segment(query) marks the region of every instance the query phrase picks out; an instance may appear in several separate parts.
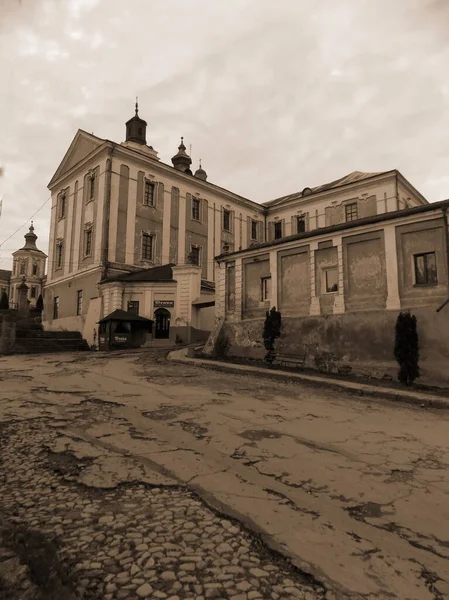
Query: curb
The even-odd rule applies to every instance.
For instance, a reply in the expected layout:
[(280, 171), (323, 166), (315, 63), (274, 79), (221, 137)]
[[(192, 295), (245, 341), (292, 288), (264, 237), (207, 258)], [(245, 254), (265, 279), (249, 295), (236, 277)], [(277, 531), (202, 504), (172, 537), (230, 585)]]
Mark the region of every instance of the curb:
[(197, 367), (238, 374), (246, 373), (261, 376), (268, 379), (302, 382), (310, 385), (343, 391), (362, 396), (367, 396), (399, 402), (416, 405), (422, 408), (449, 409), (449, 398), (443, 398), (429, 394), (412, 393), (405, 391), (379, 387), (332, 379), (326, 379), (298, 373), (287, 373), (276, 370), (269, 371), (250, 366), (240, 366), (212, 361), (185, 357), (174, 357), (171, 352), (167, 357), (169, 361), (182, 364), (189, 364)]

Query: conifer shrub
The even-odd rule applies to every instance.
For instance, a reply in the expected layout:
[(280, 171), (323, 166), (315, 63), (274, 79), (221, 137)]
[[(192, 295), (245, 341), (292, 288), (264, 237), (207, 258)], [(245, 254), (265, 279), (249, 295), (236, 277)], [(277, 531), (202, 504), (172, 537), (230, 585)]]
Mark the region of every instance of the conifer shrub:
[(419, 348), (416, 317), (408, 312), (401, 312), (398, 316), (395, 327), (395, 337), (394, 356), (399, 365), (398, 378), (400, 382), (406, 385), (411, 385), (420, 376), (419, 365)]
[(276, 358), (275, 343), (276, 338), (280, 337), (282, 322), (281, 313), (275, 309), (277, 308), (272, 306), (271, 310), (266, 312), (266, 317), (263, 330), (263, 340), (264, 346), (267, 352), (263, 360), (268, 364), (272, 364)]
[(8, 296), (6, 292), (4, 292), (1, 294), (0, 301), (0, 309), (3, 310), (8, 310), (9, 308), (9, 303)]

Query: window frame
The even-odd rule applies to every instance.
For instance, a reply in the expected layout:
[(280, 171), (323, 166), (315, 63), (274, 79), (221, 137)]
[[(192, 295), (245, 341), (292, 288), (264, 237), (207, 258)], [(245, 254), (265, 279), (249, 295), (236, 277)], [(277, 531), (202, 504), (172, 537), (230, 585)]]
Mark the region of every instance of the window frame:
[(251, 219), (251, 241), (258, 241), (258, 221), (254, 219)]
[(63, 220), (66, 216), (66, 208), (67, 210), (66, 201), (67, 197), (65, 192), (62, 192), (59, 197), (58, 208), (58, 220)]
[[(304, 215), (296, 215), (296, 234), (298, 234), (306, 232), (306, 216)], [(303, 227), (303, 228), (300, 232), (299, 228), (299, 224), (302, 223)]]
[[(282, 239), (283, 235), (283, 232), (282, 221), (278, 220), (280, 221), (274, 221), (273, 228), (273, 239), (275, 240)], [(280, 227), (280, 236), (277, 237), (276, 234), (277, 227)]]
[(84, 233), (84, 258), (87, 258), (92, 256), (92, 252), (93, 232), (93, 228), (94, 227), (90, 226), (85, 228)]
[[(155, 206), (155, 201), (156, 183), (150, 179), (146, 178), (145, 180), (144, 178), (143, 201), (142, 199), (143, 206), (151, 207), (154, 208)], [(152, 190), (151, 195), (151, 202), (150, 202), (146, 200), (150, 197), (147, 193), (147, 189), (151, 189)]]
[(56, 246), (56, 269), (62, 269), (63, 265), (63, 251), (64, 243), (61, 239), (61, 241), (57, 241)]
[[(358, 219), (359, 218), (358, 213), (358, 203), (356, 202), (349, 202), (345, 204), (345, 222), (351, 222)], [(353, 217), (353, 210), (355, 206), (355, 217)], [(350, 214), (347, 213), (350, 211)], [(349, 216), (350, 218), (347, 217)]]
[[(193, 197), (192, 200), (192, 212), (191, 216), (192, 220), (197, 222), (201, 222), (201, 199), (199, 198)], [(197, 209), (197, 216), (195, 216), (196, 212), (196, 207)]]
[(191, 264), (197, 266), (201, 267), (202, 265), (202, 248), (200, 245), (196, 244), (190, 244), (190, 256), (193, 260), (193, 250), (198, 251), (198, 262), (196, 263), (192, 260)]
[(31, 286), (30, 289), (30, 299), (34, 299), (33, 300), (37, 298), (37, 286)]
[(19, 275), (26, 275), (26, 268), (27, 266), (25, 261), (20, 261), (19, 266)]
[(37, 263), (33, 263), (32, 266), (32, 276), (40, 276), (38, 275), (39, 271), (38, 269), (38, 265)]
[[(271, 275), (267, 276), (264, 276), (260, 278), (260, 301), (263, 303), (272, 301), (271, 300), (272, 291), (271, 286), (272, 280)], [(268, 289), (268, 281), (270, 285)]]
[[(152, 262), (154, 261), (154, 234), (146, 232), (142, 232), (141, 237), (141, 261)], [(150, 258), (147, 257), (143, 249), (147, 249), (150, 248)], [(149, 240), (149, 246), (146, 242), (146, 240)]]
[[(335, 266), (334, 267), (330, 267), (323, 269), (323, 282), (324, 294), (338, 294), (339, 289), (338, 272), (338, 268), (339, 267)], [(328, 289), (328, 273), (330, 273), (331, 272), (335, 272), (337, 281), (336, 282), (337, 289), (336, 290)]]
[(89, 187), (87, 197), (87, 202), (89, 202), (95, 200), (95, 186), (96, 174), (93, 172), (89, 174)]
[(83, 307), (83, 290), (77, 290), (76, 293), (76, 316), (78, 316), (82, 315)]
[[(223, 231), (230, 232), (232, 232), (232, 211), (228, 209), (223, 209), (222, 223), (222, 227)], [(225, 220), (226, 222), (225, 216), (228, 216), (229, 218), (228, 228), (225, 227)]]
[(139, 316), (140, 305), (138, 300), (128, 300), (127, 305), (127, 312), (130, 312), (138, 316)]
[[(425, 252), (413, 254), (413, 265), (414, 287), (433, 287), (438, 286), (437, 252), (435, 251), (428, 251), (430, 252)], [(429, 273), (427, 259), (431, 254), (434, 258), (435, 272), (435, 282), (428, 282), (429, 277)], [(417, 262), (419, 258), (423, 258), (425, 282), (418, 282), (418, 276), (417, 278), (418, 271), (417, 266)]]
[(55, 296), (53, 299), (53, 319), (58, 319), (59, 317), (59, 296)]

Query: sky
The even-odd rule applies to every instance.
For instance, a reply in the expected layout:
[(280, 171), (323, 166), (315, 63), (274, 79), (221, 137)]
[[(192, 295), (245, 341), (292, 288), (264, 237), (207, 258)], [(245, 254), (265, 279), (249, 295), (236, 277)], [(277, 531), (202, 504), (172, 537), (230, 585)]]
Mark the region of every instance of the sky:
[(336, 179), (356, 170), (372, 172), (398, 169), (431, 202), (449, 198), (449, 0), (235, 0), (53, 0), (0, 0), (0, 170), (0, 197), (4, 198), (0, 224), (0, 269), (11, 268), (11, 252), (22, 246), (32, 216), (40, 248), (47, 253), (50, 215), (49, 182), (79, 127), (116, 142), (124, 141), (126, 121), (133, 115), (135, 96), (139, 96), (139, 113), (147, 122), (147, 143), (157, 150), (162, 161), (171, 164), (182, 134), (196, 169), (200, 157), (210, 181), (259, 203)]

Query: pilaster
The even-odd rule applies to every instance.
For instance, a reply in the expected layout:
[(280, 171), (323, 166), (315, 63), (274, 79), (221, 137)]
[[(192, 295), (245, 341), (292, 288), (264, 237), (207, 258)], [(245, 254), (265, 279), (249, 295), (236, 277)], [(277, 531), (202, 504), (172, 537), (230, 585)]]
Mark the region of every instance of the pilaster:
[(338, 291), (335, 295), (334, 299), (333, 314), (343, 314), (345, 311), (344, 286), (344, 269), (343, 254), (342, 237), (338, 236), (333, 238), (333, 243), (337, 248), (337, 259), (338, 281)]
[(310, 242), (310, 291), (311, 295), (310, 304), (310, 315), (320, 315), (321, 311), (319, 298), (316, 294), (316, 274), (315, 253), (318, 247), (317, 242)]
[(271, 292), (270, 305), (271, 307), (275, 306), (278, 310), (278, 275), (277, 254), (277, 250), (271, 250), (269, 256), (271, 280)]
[(398, 263), (396, 239), (396, 227), (392, 224), (384, 226), (385, 263), (386, 265), (387, 291), (386, 310), (398, 310), (401, 308), (401, 304), (399, 292), (398, 269)]

